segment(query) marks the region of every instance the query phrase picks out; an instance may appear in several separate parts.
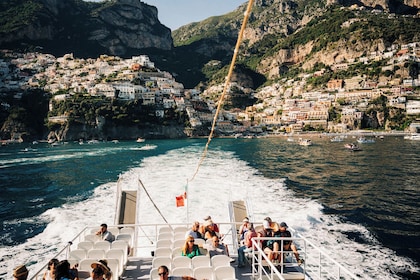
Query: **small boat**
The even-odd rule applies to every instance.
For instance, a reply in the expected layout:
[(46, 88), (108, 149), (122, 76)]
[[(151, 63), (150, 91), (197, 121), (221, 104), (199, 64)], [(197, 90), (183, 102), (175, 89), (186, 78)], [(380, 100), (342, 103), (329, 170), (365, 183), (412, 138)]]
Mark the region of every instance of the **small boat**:
[(312, 145), (312, 141), (309, 139), (304, 139), (300, 138), (299, 141), (299, 145), (304, 146), (310, 146)]
[(357, 145), (353, 143), (348, 143), (344, 145), (345, 148), (350, 150), (351, 151), (361, 151), (361, 148)]
[(336, 136), (332, 138), (331, 137), (330, 142), (343, 142), (344, 138), (343, 140), (343, 137), (339, 136)]
[(359, 137), (357, 140), (358, 143), (364, 144), (375, 143), (375, 140), (374, 139), (370, 139), (363, 137)]
[(155, 145), (149, 144), (147, 144), (139, 148), (137, 149), (139, 150), (152, 150), (157, 148), (157, 146)]
[(145, 141), (145, 139), (141, 137), (138, 137), (136, 141), (138, 143), (146, 142)]
[(404, 139), (409, 140), (420, 140), (420, 133), (415, 133), (417, 134), (413, 134), (404, 136)]

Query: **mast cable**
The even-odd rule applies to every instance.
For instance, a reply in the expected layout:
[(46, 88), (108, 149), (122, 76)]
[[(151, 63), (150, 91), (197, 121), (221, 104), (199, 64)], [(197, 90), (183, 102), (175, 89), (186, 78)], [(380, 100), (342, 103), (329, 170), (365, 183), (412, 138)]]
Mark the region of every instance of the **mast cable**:
[(198, 164), (197, 168), (190, 181), (194, 180), (194, 179), (198, 172), (200, 167), (202, 164), (207, 154), (208, 148), (213, 136), (216, 123), (225, 95), (227, 91), (230, 86), (230, 82), (233, 71), (239, 50), (241, 44), (244, 31), (246, 27), (247, 22), (251, 13), (252, 7), (254, 0), (249, 0), (247, 8), (245, 14), (244, 12), (244, 17), (240, 32), (239, 33), (232, 59), (222, 94), (219, 99), (218, 105), (214, 116), (210, 133), (206, 144), (201, 157)]
[(155, 208), (161, 216), (165, 222), (167, 224), (168, 224), (171, 229), (172, 229), (172, 228), (169, 223), (163, 215), (160, 210), (154, 202), (140, 179), (139, 177), (138, 180), (138, 181), (142, 187), (149, 199), (152, 203)]

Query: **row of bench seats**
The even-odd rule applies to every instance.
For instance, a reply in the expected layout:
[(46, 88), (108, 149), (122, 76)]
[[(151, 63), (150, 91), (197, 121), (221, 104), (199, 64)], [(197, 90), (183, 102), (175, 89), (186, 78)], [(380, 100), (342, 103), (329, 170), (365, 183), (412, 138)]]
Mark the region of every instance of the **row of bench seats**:
[(94, 233), (93, 229), (90, 234), (86, 234), (83, 240), (77, 244), (77, 249), (70, 250), (69, 261), (72, 266), (76, 264), (78, 265), (79, 279), (85, 279), (90, 277), (91, 265), (93, 262), (97, 262), (98, 260), (103, 259), (107, 261), (112, 273), (112, 280), (118, 280), (123, 273), (128, 260), (128, 255), (134, 239), (134, 232), (133, 228), (107, 228), (115, 235), (116, 239), (113, 243), (101, 240)]
[(150, 280), (158, 279), (159, 278), (157, 273), (159, 266), (164, 265), (169, 268), (171, 276), (190, 276), (199, 279), (217, 280), (218, 279), (235, 279), (235, 270), (230, 264), (230, 257), (223, 255), (216, 255), (211, 258), (206, 255), (193, 257), (192, 259), (185, 256), (169, 257), (171, 256), (154, 257), (152, 264), (152, 268), (150, 272)]

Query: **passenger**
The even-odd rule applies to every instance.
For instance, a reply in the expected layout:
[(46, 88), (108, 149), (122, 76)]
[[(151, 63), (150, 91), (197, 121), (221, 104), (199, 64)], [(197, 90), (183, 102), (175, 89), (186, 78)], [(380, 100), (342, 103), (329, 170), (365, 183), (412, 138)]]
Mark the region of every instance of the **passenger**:
[(244, 223), (240, 226), (238, 233), (240, 236), (240, 244), (243, 245), (243, 244), (242, 240), (243, 241), (245, 237), (245, 235), (248, 229), (249, 221), (248, 217), (245, 217), (242, 222)]
[(192, 225), (192, 226), (191, 230), (187, 231), (185, 237), (186, 239), (189, 236), (191, 236), (195, 238), (196, 239), (198, 238), (203, 239), (203, 235), (201, 234), (199, 230), (200, 228), (200, 223), (197, 221), (195, 221)]
[(188, 276), (177, 277), (173, 276), (169, 276), (169, 270), (167, 266), (163, 265), (159, 267), (158, 270), (159, 279), (162, 280), (195, 280), (195, 278)]
[(109, 242), (113, 242), (115, 240), (115, 236), (110, 232), (107, 229), (107, 224), (101, 224), (100, 229), (100, 230), (96, 232), (96, 235), (100, 236), (101, 240), (105, 240)]
[(90, 274), (91, 276), (85, 280), (104, 280), (104, 278), (103, 276), (105, 272), (102, 267), (98, 265), (94, 268), (92, 270)]
[(196, 256), (201, 255), (198, 245), (194, 244), (194, 237), (190, 236), (189, 235), (186, 239), (185, 243), (182, 248), (182, 252), (181, 254), (182, 256), (186, 256), (190, 258), (192, 258)]
[[(275, 261), (273, 260), (277, 259), (277, 255), (274, 251), (274, 241), (272, 240), (263, 240), (261, 244), (261, 247), (267, 256), (270, 261)], [(271, 225), (270, 226), (271, 219), (267, 219), (268, 217), (263, 220), (263, 231), (259, 232), (258, 237), (273, 237), (273, 231)]]
[(253, 226), (253, 223), (248, 223), (247, 228), (247, 229), (244, 240), (244, 245), (238, 248), (238, 267), (243, 267), (245, 264), (245, 252), (248, 252), (252, 250), (252, 238), (257, 237), (257, 234)]
[(220, 237), (220, 234), (217, 230), (216, 232), (216, 227), (218, 231), (218, 229), (217, 225), (213, 223), (214, 222), (211, 219), (207, 220), (206, 220), (204, 224), (204, 238), (205, 240), (209, 240), (213, 237), (215, 236)]
[(200, 231), (204, 237), (206, 224), (209, 224), (209, 220), (213, 225), (213, 230), (218, 233), (220, 232), (217, 224), (214, 224), (211, 218), (211, 216), (208, 216), (204, 218), (204, 222), (202, 226), (200, 227)]
[(16, 267), (13, 269), (13, 274), (14, 280), (26, 280), (28, 276), (28, 272), (29, 273), (25, 265), (21, 265)]
[(220, 243), (219, 239), (217, 236), (213, 236), (211, 240), (213, 242), (205, 244), (204, 248), (208, 250), (210, 258), (214, 256), (215, 255), (224, 255), (229, 256), (228, 248), (224, 244)]
[(266, 220), (269, 224), (270, 228), (275, 232), (277, 232), (279, 230), (279, 226), (278, 223), (271, 221), (273, 220), (269, 217), (267, 217), (263, 220)]
[(94, 262), (91, 264), (91, 268), (94, 269), (97, 267), (99, 267), (102, 269), (103, 273), (103, 277), (105, 280), (109, 280), (112, 279), (112, 274), (111, 270), (108, 266), (108, 262), (105, 260), (99, 260), (98, 262)]
[[(296, 245), (290, 240), (283, 240), (283, 250), (286, 251), (293, 251), (294, 257), (295, 255), (296, 260), (299, 265), (303, 263), (305, 261), (299, 257), (299, 254)], [(276, 237), (290, 237), (292, 236), (290, 232), (290, 231), (287, 230), (288, 226), (285, 222), (281, 222), (280, 224), (279, 231), (275, 232), (274, 235)], [(279, 258), (280, 263), (282, 258), (281, 254), (279, 254)], [(279, 244), (277, 244), (277, 248), (281, 248)], [(279, 249), (275, 250), (277, 249), (275, 247), (274, 251), (279, 251)]]
[[(271, 237), (272, 235), (272, 230), (270, 226), (270, 224), (267, 220), (263, 220), (263, 225), (261, 229), (257, 232), (257, 236), (258, 238), (265, 237)], [(263, 250), (266, 246), (267, 248), (267, 240), (261, 240), (259, 245)]]
[(54, 280), (55, 278), (56, 271), (56, 267), (59, 262), (57, 259), (51, 259), (48, 263), (47, 270), (44, 274), (43, 276), (43, 280)]
[(62, 260), (57, 264), (56, 269), (55, 276), (55, 280), (69, 280), (78, 278), (75, 276), (77, 275), (71, 275), (70, 263), (66, 260)]

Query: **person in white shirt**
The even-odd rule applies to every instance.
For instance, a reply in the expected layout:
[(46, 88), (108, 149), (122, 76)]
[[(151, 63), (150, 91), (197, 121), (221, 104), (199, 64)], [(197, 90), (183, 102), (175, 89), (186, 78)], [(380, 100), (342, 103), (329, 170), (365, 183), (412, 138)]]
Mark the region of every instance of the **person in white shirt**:
[(101, 240), (105, 240), (109, 242), (113, 242), (115, 240), (115, 236), (110, 232), (107, 229), (107, 224), (101, 224), (100, 229), (97, 233), (96, 231), (96, 235), (100, 236)]

